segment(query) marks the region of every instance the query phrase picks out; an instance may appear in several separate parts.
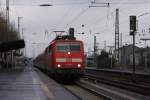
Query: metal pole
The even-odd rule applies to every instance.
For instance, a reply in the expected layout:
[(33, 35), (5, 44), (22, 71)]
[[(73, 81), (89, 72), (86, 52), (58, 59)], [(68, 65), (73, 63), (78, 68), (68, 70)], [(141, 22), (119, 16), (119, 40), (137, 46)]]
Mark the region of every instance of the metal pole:
[(9, 16), (9, 0), (6, 0), (6, 18), (7, 26), (9, 23), (9, 19), (10, 21)]
[(112, 47), (110, 47), (110, 51), (111, 61), (111, 69), (112, 67), (112, 57), (113, 59), (112, 54)]
[(19, 37), (22, 38), (21, 36), (20, 27), (20, 19), (24, 18), (22, 17), (18, 17), (18, 29)]
[(96, 60), (96, 36), (94, 36), (94, 63), (97, 67)]
[(11, 51), (11, 65), (12, 69), (14, 67), (13, 64), (14, 60), (14, 56), (13, 53), (15, 52)]
[(120, 47), (122, 47), (122, 33), (119, 35), (121, 35), (120, 38)]
[(135, 31), (133, 34), (133, 73), (135, 73)]
[[(8, 37), (9, 33), (8, 34), (9, 30), (9, 0), (6, 0), (6, 26), (7, 24), (6, 29), (6, 34), (7, 38), (6, 36), (7, 42), (9, 39), (9, 35)], [(8, 54), (7, 56), (8, 52), (5, 52), (6, 60), (6, 66), (8, 69)]]
[[(20, 26), (20, 19), (23, 18), (18, 16), (18, 32), (19, 38), (23, 38), (21, 37)], [(22, 54), (22, 50), (19, 50), (19, 53)]]
[(145, 41), (145, 66), (144, 70), (147, 71), (147, 50), (146, 39)]
[(106, 39), (104, 42), (104, 50), (106, 53)]
[(33, 47), (32, 50), (32, 55), (34, 59), (35, 57), (35, 47)]
[(19, 37), (21, 37), (20, 32), (20, 17), (18, 17), (18, 31)]
[(116, 12), (115, 25), (115, 58), (117, 61), (118, 64), (119, 62), (119, 41), (120, 43), (119, 38), (119, 9), (117, 7)]
[(113, 58), (112, 60), (112, 53), (111, 56), (111, 67), (112, 69), (112, 64), (113, 60), (112, 62)]

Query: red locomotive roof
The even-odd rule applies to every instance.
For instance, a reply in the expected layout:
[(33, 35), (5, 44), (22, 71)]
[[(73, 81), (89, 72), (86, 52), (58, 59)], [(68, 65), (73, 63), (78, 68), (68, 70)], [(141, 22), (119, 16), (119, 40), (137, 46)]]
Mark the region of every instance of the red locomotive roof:
[(76, 38), (74, 37), (70, 37), (69, 35), (65, 35), (63, 36), (58, 36), (53, 40), (50, 42), (50, 45), (57, 42), (83, 42), (80, 40), (76, 40)]

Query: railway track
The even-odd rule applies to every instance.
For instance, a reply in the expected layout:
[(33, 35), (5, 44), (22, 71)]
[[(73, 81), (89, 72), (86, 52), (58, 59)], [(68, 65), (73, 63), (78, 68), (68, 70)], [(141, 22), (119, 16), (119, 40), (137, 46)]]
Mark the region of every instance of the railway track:
[[(80, 100), (150, 100), (149, 93), (150, 95), (149, 89), (150, 91), (150, 88), (148, 88), (145, 86), (137, 86), (140, 84), (136, 84), (126, 83), (120, 82), (119, 80), (115, 78), (116, 79), (111, 80), (111, 78), (107, 79), (106, 77), (101, 77), (92, 75), (88, 74), (90, 75), (86, 75), (78, 82), (75, 83), (77, 84), (67, 85), (62, 84), (63, 87), (70, 92)], [(123, 89), (124, 90), (119, 90), (119, 92), (118, 93), (118, 88)], [(116, 88), (109, 87), (112, 86), (113, 86)], [(108, 85), (110, 86), (106, 86), (107, 85)], [(125, 91), (126, 90), (128, 91)], [(127, 92), (129, 93), (126, 93)]]
[(83, 77), (86, 79), (88, 79), (88, 81), (93, 81), (91, 82), (98, 84), (96, 83), (101, 83), (117, 87), (123, 89), (134, 92), (140, 94), (144, 95), (145, 96), (150, 96), (150, 86), (146, 86), (142, 84), (134, 83), (136, 82), (121, 81), (118, 79), (109, 78), (105, 77), (96, 76), (89, 74), (87, 74)]
[(93, 90), (90, 88), (89, 87), (89, 86), (81, 82), (76, 82), (76, 84), (72, 85), (64, 85), (62, 86), (66, 89), (81, 100), (112, 100), (110, 99), (106, 96), (104, 96), (104, 95), (97, 92), (98, 91)]
[(149, 100), (150, 98), (150, 97), (145, 96), (138, 94), (128, 91), (123, 90), (110, 86), (105, 85), (105, 84), (90, 82), (85, 79), (81, 79), (78, 83), (77, 81), (76, 84), (72, 85), (64, 85), (65, 88), (70, 92), (75, 95), (79, 98), (81, 99), (79, 100)]
[(147, 83), (149, 86), (150, 82), (150, 73), (145, 73), (135, 72), (135, 73), (128, 71), (115, 70), (107, 69), (102, 69), (90, 68), (86, 68), (85, 70), (85, 74), (88, 74), (96, 76), (101, 76), (107, 78), (113, 78), (115, 80), (119, 80), (117, 79), (124, 81), (135, 82), (137, 83), (146, 85)]

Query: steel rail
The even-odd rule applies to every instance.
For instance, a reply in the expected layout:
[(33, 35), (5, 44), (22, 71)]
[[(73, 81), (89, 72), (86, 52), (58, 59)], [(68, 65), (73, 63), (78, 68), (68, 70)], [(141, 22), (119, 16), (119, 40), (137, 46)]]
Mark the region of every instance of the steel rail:
[(136, 72), (135, 74), (132, 74), (132, 72), (123, 71), (115, 70), (110, 70), (112, 69), (109, 70), (105, 69), (107, 70), (103, 69), (90, 69), (86, 68), (85, 70), (85, 74), (90, 74), (100, 76), (110, 77), (113, 78), (111, 77), (118, 79), (127, 80), (128, 81), (132, 81), (138, 83), (145, 83), (150, 84), (150, 74), (146, 73), (140, 73)]
[(88, 74), (87, 76), (87, 74), (83, 77), (88, 78), (97, 82), (103, 83), (109, 85), (117, 87), (128, 90), (129, 91), (136, 92), (134, 93), (139, 93), (146, 96), (150, 96), (150, 87), (140, 85), (127, 82), (124, 81), (114, 80), (110, 78), (109, 79), (105, 77), (102, 77)]
[(106, 95), (95, 90), (91, 88), (85, 84), (81, 82), (76, 82), (76, 85), (91, 93), (98, 96), (103, 99), (106, 100), (112, 100), (112, 98)]

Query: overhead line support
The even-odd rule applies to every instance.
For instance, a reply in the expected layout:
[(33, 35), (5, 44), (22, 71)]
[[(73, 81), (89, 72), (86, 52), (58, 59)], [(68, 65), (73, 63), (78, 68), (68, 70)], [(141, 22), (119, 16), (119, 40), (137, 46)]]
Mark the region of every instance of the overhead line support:
[[(92, 7), (109, 7), (110, 5), (110, 3), (98, 3), (94, 1), (93, 3), (92, 1), (90, 6), (89, 4), (89, 8)], [(94, 62), (97, 68), (98, 64), (97, 66), (96, 55), (97, 51), (96, 42), (96, 36), (94, 36)], [(104, 44), (106, 45), (106, 40)], [(106, 49), (106, 46), (103, 47)], [(102, 5), (101, 6), (101, 4), (102, 4)]]

